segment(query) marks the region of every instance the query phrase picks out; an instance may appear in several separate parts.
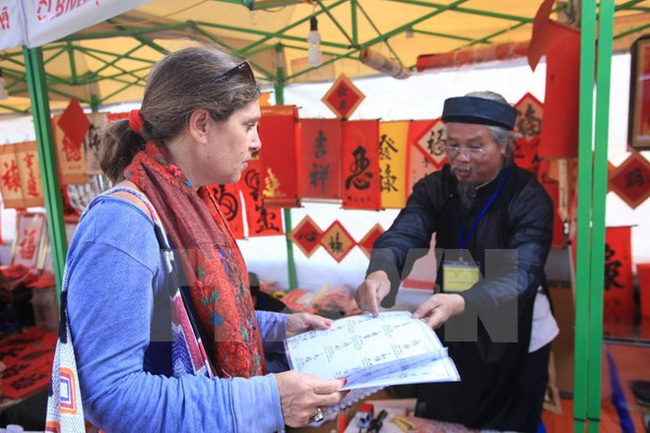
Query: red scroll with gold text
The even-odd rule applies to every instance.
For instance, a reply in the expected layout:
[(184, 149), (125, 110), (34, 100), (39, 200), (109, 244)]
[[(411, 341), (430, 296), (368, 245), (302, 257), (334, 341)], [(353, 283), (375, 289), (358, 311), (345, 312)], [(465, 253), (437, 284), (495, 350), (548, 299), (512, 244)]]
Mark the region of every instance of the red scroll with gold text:
[(207, 186), (209, 193), (218, 205), (226, 220), (235, 239), (244, 239), (244, 225), (242, 203), (240, 196), (240, 188), (239, 184), (228, 184), (224, 185), (213, 185)]
[(381, 208), (380, 196), (379, 151), (379, 122), (375, 120), (364, 120), (362, 121), (349, 121), (343, 122), (342, 168), (343, 208), (348, 209), (358, 209), (377, 210)]
[(284, 234), (282, 223), (282, 218), (281, 209), (269, 209), (265, 207), (262, 194), (263, 190), (263, 183), (260, 168), (261, 163), (257, 160), (251, 160), (247, 169), (242, 173), (242, 177), (238, 184), (243, 195), (246, 212), (246, 219), (249, 237), (280, 235)]
[(341, 121), (334, 119), (301, 119), (299, 123), (300, 127), (300, 140), (298, 150), (298, 159), (299, 163), (298, 172), (298, 196), (303, 197), (325, 199), (336, 199), (341, 198), (341, 136), (342, 132)]
[(262, 117), (259, 123), (259, 132), (263, 147), (260, 153), (261, 163), (261, 172), (263, 181), (262, 188), (265, 207), (297, 207), (298, 188), (297, 183), (297, 169), (296, 142), (298, 123), (297, 124), (298, 111), (296, 106), (273, 106), (271, 107), (262, 107)]

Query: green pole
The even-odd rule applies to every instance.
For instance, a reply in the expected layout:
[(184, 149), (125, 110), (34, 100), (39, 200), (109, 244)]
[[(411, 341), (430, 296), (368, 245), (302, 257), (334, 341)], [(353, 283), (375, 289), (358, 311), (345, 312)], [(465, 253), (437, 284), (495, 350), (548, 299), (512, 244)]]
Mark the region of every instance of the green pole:
[(358, 29), (357, 6), (357, 0), (350, 0), (351, 11), (351, 19), (352, 33), (353, 45), (358, 45), (359, 41), (358, 34)]
[[(287, 250), (288, 272), (289, 290), (294, 290), (297, 286), (297, 278), (293, 248), (293, 244), (289, 236), (289, 235), (292, 230), (291, 209), (283, 208), (285, 230), (286, 246)], [(278, 61), (277, 64), (277, 78), (275, 86), (275, 99), (276, 105), (284, 104), (284, 86), (285, 80), (284, 65)], [(275, 49), (277, 58), (282, 58), (283, 48), (281, 44), (277, 44)]]
[(601, 376), (604, 290), (605, 232), (605, 215), (606, 209), (608, 134), (613, 30), (614, 0), (600, 0), (598, 31), (597, 82), (593, 190), (593, 221), (592, 232), (590, 298), (588, 358), (588, 376), (587, 415), (589, 432), (598, 432), (601, 412)]
[(585, 431), (587, 395), (588, 346), (589, 293), (591, 233), (590, 227), (592, 202), (592, 176), (593, 104), (595, 45), (596, 0), (586, 0), (582, 2), (580, 70), (580, 101), (578, 169), (577, 251), (576, 278), (575, 348), (574, 381), (574, 432), (581, 433)]
[(57, 284), (57, 290), (60, 294), (67, 245), (63, 213), (54, 142), (52, 133), (49, 103), (42, 53), (40, 48), (29, 49), (25, 47), (23, 51), (25, 60), (26, 78), (28, 85), (34, 121), (43, 187), (46, 212), (46, 217), (52, 252), (53, 267)]

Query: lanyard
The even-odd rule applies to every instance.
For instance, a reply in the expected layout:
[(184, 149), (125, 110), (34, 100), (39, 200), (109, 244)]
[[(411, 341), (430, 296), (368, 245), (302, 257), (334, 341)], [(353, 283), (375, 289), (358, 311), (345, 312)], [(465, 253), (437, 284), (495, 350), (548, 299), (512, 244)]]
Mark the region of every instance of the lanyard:
[(464, 250), (466, 245), (469, 238), (473, 232), (477, 227), (480, 221), (484, 216), (491, 205), (499, 194), (503, 188), (510, 174), (511, 169), (509, 168), (506, 172), (501, 182), (486, 204), (483, 208), (478, 216), (472, 225), (466, 237), (463, 236), (462, 223), (459, 218), (459, 238), (460, 242), (461, 250)]

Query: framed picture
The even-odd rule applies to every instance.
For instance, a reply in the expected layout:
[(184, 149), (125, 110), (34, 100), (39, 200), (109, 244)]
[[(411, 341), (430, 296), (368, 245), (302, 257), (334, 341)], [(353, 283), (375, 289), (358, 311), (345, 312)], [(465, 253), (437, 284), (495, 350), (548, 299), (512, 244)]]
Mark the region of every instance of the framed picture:
[(645, 35), (635, 41), (631, 50), (632, 56), (630, 90), (630, 104), (628, 128), (628, 144), (633, 148), (639, 150), (650, 150), (650, 35)]
[(44, 213), (18, 212), (16, 219), (16, 228), (13, 246), (12, 247), (12, 265), (22, 265), (31, 268), (43, 269), (45, 255), (44, 253), (46, 240), (46, 222)]

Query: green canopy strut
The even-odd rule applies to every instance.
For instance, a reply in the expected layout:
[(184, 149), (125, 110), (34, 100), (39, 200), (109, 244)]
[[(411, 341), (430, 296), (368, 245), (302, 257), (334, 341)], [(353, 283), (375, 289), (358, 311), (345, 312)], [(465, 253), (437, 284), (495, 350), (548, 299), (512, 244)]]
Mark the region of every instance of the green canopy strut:
[[(294, 254), (293, 251), (293, 244), (289, 236), (292, 229), (291, 209), (285, 208), (283, 211), (284, 217), (285, 233), (287, 253), (288, 269), (288, 276), (289, 290), (294, 290), (297, 286), (297, 279)], [(278, 66), (277, 69), (275, 89), (275, 99), (276, 105), (284, 104), (284, 90), (285, 78), (284, 67), (282, 66), (282, 62), (277, 62)], [(275, 47), (277, 58), (283, 58), (283, 46), (279, 44)]]
[(48, 231), (51, 245), (53, 265), (57, 286), (57, 290), (60, 294), (67, 247), (60, 186), (58, 177), (57, 162), (53, 137), (46, 79), (41, 48), (23, 49), (24, 54), (26, 74), (34, 121), (43, 187)]

